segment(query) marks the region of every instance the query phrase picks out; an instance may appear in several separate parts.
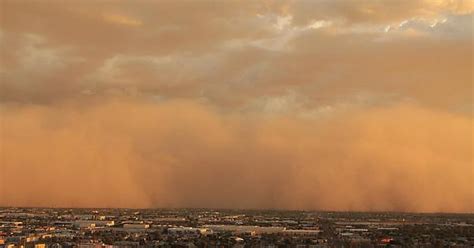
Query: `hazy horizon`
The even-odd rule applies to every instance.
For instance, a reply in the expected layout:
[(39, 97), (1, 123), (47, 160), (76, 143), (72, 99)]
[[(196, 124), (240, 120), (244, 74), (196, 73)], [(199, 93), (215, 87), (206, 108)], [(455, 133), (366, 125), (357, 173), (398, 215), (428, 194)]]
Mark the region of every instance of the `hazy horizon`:
[(0, 0), (0, 206), (144, 208), (319, 209), (326, 211), (372, 211), (474, 213), (473, 120), (473, 2), (469, 0), (361, 1), (258, 0), (252, 1), (87, 1), (77, 2)]
[(298, 212), (331, 213), (364, 213), (375, 214), (380, 213), (403, 214), (438, 215), (470, 215), (474, 214), (474, 212), (427, 212), (405, 211), (386, 211), (382, 210), (370, 211), (337, 210), (311, 209), (292, 209), (264, 208), (220, 208), (198, 207), (161, 207), (139, 208), (117, 207), (88, 207), (86, 206), (82, 207), (52, 206), (12, 206), (2, 205), (0, 209), (66, 209), (89, 210), (114, 210), (112, 209), (121, 210), (180, 210), (207, 210), (239, 212), (246, 212), (244, 211), (253, 212)]

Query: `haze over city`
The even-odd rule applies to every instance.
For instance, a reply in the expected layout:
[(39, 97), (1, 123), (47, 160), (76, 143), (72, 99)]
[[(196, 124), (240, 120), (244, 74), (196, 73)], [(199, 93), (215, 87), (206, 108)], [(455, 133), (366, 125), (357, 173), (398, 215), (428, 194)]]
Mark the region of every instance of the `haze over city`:
[(473, 127), (473, 2), (469, 0), (383, 1), (133, 1), (24, 1), (0, 0), (0, 206), (37, 207), (214, 208), (358, 211), (457, 212), (474, 212)]

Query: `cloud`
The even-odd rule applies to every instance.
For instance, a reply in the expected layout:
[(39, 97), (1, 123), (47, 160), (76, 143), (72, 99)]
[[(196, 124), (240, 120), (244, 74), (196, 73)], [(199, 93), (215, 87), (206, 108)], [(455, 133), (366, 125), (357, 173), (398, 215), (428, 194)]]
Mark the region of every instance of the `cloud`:
[[(472, 121), (466, 117), (428, 110), (410, 104), (339, 113), (318, 120), (284, 115), (269, 118), (221, 113), (208, 105), (186, 100), (155, 103), (116, 98), (97, 104), (77, 107), (77, 101), (54, 107), (12, 107), (2, 111), (2, 176), (0, 204), (29, 206), (122, 207), (217, 207), (364, 210), (439, 211), (473, 211), (472, 172)], [(17, 183), (20, 177), (23, 183)]]
[[(458, 1), (254, 1), (244, 4), (240, 1), (142, 1), (84, 1), (72, 3), (4, 0), (0, 4), (0, 172), (7, 179), (0, 182), (0, 204), (11, 205), (160, 207), (158, 206), (327, 209), (348, 210), (467, 211), (472, 211), (472, 66), (472, 1)], [(28, 187), (16, 183), (19, 177), (38, 187)], [(104, 189), (91, 193), (91, 188)]]
[(443, 14), (454, 15), (464, 15), (471, 14), (474, 8), (472, 2), (468, 0), (455, 1), (445, 0), (421, 0), (398, 2), (399, 1), (383, 2), (369, 0), (355, 1), (291, 1), (288, 7), (288, 13), (293, 15), (295, 24), (303, 24), (315, 18), (327, 18), (343, 20), (349, 25), (366, 23), (383, 25), (394, 22), (399, 22), (407, 19), (416, 18), (435, 18)]
[(142, 25), (142, 22), (133, 18), (117, 14), (105, 13), (103, 16), (104, 20), (111, 23), (115, 23), (120, 25), (131, 26), (137, 27)]

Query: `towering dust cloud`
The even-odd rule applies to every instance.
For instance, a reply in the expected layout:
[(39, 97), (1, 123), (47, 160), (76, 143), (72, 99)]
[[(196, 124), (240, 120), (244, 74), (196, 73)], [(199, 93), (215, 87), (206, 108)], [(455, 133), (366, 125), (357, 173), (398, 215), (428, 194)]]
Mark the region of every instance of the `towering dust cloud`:
[(259, 208), (379, 211), (474, 212), (472, 45), (472, 3), (468, 1), (401, 1), (392, 7), (374, 1), (319, 2), (307, 1), (254, 1), (249, 3), (214, 1), (180, 2), (85, 1), (67, 5), (58, 2), (14, 1), (0, 1), (0, 206), (103, 207), (178, 207)]
[(32, 106), (12, 107), (3, 112), (2, 140), (3, 204), (42, 206), (56, 206), (151, 207), (156, 206), (189, 207), (287, 208), (296, 209), (381, 210), (434, 211), (472, 211), (472, 189), (471, 136), (472, 123), (469, 118), (425, 110), (411, 105), (336, 114), (320, 119), (309, 119), (285, 116), (264, 119), (257, 117), (223, 114), (199, 103), (184, 101), (174, 101), (163, 103), (128, 102), (123, 100), (112, 100), (105, 103), (84, 107), (69, 105), (58, 107), (38, 107)]

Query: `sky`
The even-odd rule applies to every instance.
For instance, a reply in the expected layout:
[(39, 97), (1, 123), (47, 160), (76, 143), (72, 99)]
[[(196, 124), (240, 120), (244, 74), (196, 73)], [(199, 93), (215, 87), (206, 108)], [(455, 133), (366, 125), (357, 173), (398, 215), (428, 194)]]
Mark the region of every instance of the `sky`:
[(128, 207), (132, 208), (185, 207), (364, 211), (474, 212), (473, 121), (473, 2), (469, 0), (380, 1), (358, 0), (315, 1), (311, 0), (189, 1), (124, 1), (120, 0), (72, 1), (0, 0), (0, 206), (85, 207)]

